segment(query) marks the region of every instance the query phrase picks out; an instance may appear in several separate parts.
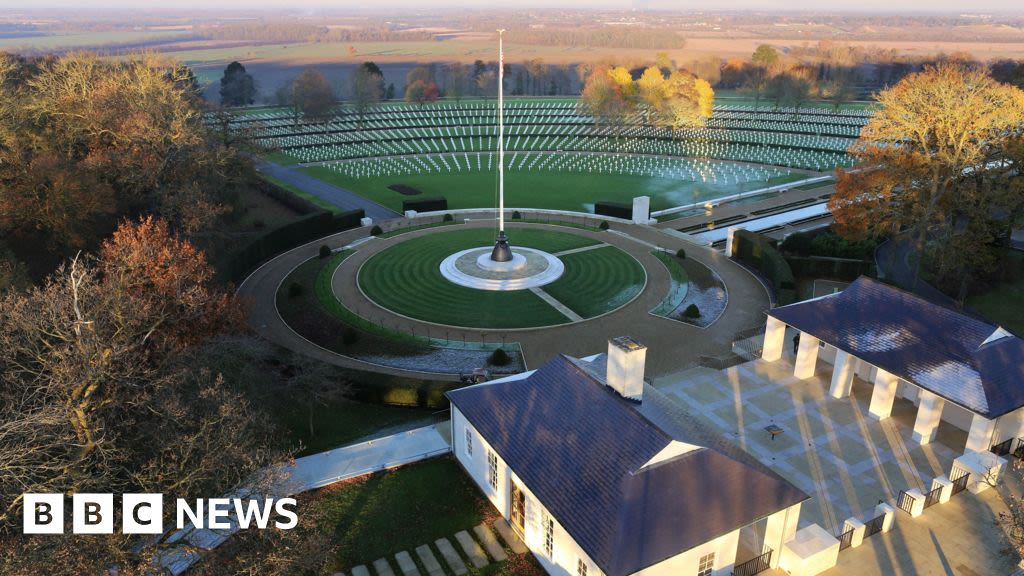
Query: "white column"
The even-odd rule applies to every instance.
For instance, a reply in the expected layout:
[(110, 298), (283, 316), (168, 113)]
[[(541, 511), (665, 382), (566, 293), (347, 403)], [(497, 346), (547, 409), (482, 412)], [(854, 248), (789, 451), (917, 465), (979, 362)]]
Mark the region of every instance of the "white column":
[(805, 379), (813, 377), (815, 373), (820, 340), (806, 333), (801, 333), (797, 355), (794, 368), (794, 377), (801, 379)]
[(890, 416), (897, 389), (898, 377), (880, 368), (877, 368), (869, 409), (869, 413), (876, 418), (880, 420)]
[(875, 506), (875, 517), (882, 515), (886, 516), (882, 525), (882, 532), (885, 533), (890, 531), (895, 518), (895, 508), (886, 503), (881, 503)]
[(774, 569), (778, 568), (779, 560), (782, 554), (783, 545), (793, 539), (796, 532), (799, 519), (801, 504), (797, 504), (786, 509), (775, 513), (769, 516), (766, 523), (764, 544), (774, 550), (769, 565)]
[(726, 256), (731, 258), (734, 254), (734, 234), (738, 227), (727, 227), (726, 252)]
[(919, 389), (920, 401), (914, 426), (913, 435), (914, 440), (922, 445), (927, 444), (934, 440), (941, 420), (941, 415), (944, 405), (944, 400), (935, 394), (925, 389)]
[(786, 324), (780, 320), (770, 316), (767, 319), (763, 345), (762, 359), (771, 362), (779, 360), (782, 356), (786, 329)]
[(944, 503), (948, 502), (951, 496), (952, 483), (947, 476), (943, 475), (933, 479), (931, 486), (931, 491), (941, 487), (938, 503)]
[(650, 219), (650, 197), (646, 196), (642, 196), (633, 198), (632, 207), (632, 219), (634, 224), (647, 224)]
[(974, 414), (966, 445), (966, 451), (984, 452), (988, 451), (992, 444), (992, 439), (995, 427), (996, 420), (990, 420), (978, 414)]
[(830, 389), (830, 395), (834, 398), (839, 399), (847, 397), (850, 395), (852, 387), (855, 367), (857, 359), (846, 352), (842, 350), (837, 350), (834, 365)]

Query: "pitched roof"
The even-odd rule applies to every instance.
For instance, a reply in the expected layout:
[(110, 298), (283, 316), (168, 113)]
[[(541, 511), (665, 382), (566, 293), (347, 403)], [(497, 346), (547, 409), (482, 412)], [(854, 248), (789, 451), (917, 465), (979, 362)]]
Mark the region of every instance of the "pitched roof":
[(629, 575), (804, 500), (809, 497), (787, 481), (708, 448), (679, 446), (699, 443), (671, 435), (640, 413), (637, 404), (623, 399), (591, 373), (566, 356), (558, 356), (526, 379), (483, 384), (448, 392), (450, 400), (607, 576)]
[(994, 418), (1024, 406), (1024, 340), (999, 327), (866, 277), (861, 277), (839, 293), (770, 310), (768, 315), (974, 412)]

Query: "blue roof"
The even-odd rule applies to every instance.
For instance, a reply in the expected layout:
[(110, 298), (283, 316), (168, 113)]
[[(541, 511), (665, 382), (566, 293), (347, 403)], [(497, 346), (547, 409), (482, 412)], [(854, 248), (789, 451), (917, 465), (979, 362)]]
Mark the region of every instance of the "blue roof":
[(607, 576), (627, 576), (809, 498), (802, 491), (775, 474), (740, 462), (716, 450), (700, 447), (649, 466), (644, 465), (675, 441), (694, 444), (690, 439), (671, 436), (641, 414), (636, 403), (625, 400), (573, 360), (559, 355), (526, 379), (483, 384), (449, 392), (450, 401), (462, 413), (567, 532)]
[(1024, 406), (1024, 340), (998, 327), (957, 311), (933, 303), (913, 294), (862, 276), (839, 293), (770, 310), (769, 315), (901, 378), (981, 415), (994, 418)]

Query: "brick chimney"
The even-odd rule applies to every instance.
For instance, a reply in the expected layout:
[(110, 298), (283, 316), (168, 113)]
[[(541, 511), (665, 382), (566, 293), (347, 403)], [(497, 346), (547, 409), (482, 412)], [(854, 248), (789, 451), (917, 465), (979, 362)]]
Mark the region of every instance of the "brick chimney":
[(608, 344), (606, 379), (606, 384), (623, 397), (632, 400), (641, 401), (643, 393), (646, 347), (626, 336), (609, 339)]

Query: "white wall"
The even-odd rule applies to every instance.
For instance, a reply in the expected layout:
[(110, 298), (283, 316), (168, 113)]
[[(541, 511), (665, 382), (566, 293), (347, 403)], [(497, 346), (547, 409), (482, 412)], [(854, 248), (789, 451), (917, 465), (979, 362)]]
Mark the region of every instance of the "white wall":
[[(452, 404), (451, 411), (451, 420), (453, 428), (453, 453), (469, 475), (492, 504), (507, 519), (509, 515), (509, 469), (498, 454), (498, 489), (492, 488), (488, 480), (487, 455), (490, 447), (483, 438), (467, 421), (458, 409)], [(470, 432), (473, 444), (472, 455), (467, 454), (466, 447), (466, 430)]]
[(705, 555), (715, 552), (713, 575), (718, 576), (727, 576), (730, 572), (735, 563), (740, 530), (736, 530), (713, 540), (636, 573), (636, 576), (691, 576), (696, 574), (700, 558)]

